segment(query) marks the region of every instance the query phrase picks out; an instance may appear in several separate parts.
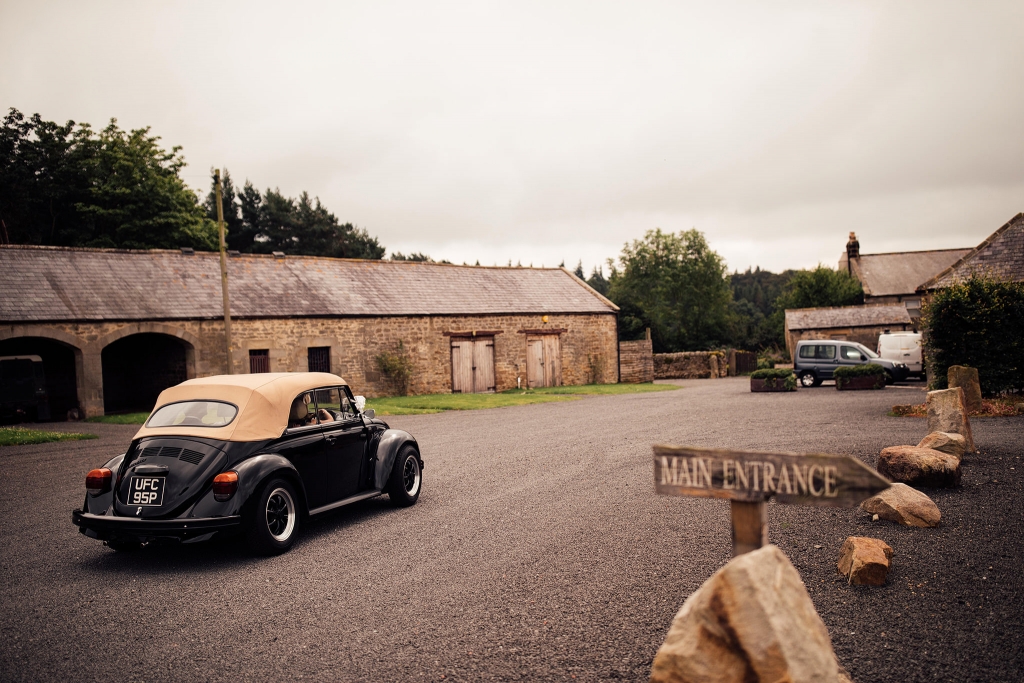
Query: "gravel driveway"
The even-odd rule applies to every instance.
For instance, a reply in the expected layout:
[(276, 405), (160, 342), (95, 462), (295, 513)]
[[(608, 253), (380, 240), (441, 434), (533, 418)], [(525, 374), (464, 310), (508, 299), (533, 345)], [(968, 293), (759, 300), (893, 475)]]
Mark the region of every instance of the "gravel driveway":
[[(426, 464), (423, 495), (413, 508), (394, 509), (381, 497), (312, 521), (291, 553), (270, 559), (251, 559), (232, 543), (213, 543), (118, 554), (77, 533), (69, 513), (84, 497), (84, 473), (127, 445), (136, 428), (111, 425), (58, 425), (101, 435), (96, 441), (0, 448), (2, 525), (0, 616), (0, 679), (7, 681), (91, 680), (144, 681), (646, 680), (654, 654), (682, 601), (730, 557), (729, 505), (722, 501), (654, 496), (651, 443), (850, 454), (873, 465), (881, 447), (916, 443), (926, 433), (923, 419), (885, 417), (890, 405), (924, 401), (919, 388), (840, 393), (828, 386), (785, 394), (750, 394), (746, 378), (687, 381), (678, 392), (585, 398), (581, 401), (386, 419), (420, 439)], [(1024, 502), (1020, 477), (1024, 418), (975, 419), (974, 436), (982, 451), (964, 460), (963, 486), (956, 491), (928, 491), (944, 514), (937, 530), (902, 528), (856, 511), (770, 505), (770, 537), (793, 559), (832, 635), (839, 658), (858, 681), (1019, 681), (1024, 670), (1024, 582), (1021, 578)], [(896, 550), (889, 584), (883, 588), (849, 587), (835, 569), (839, 548), (848, 534), (881, 537)]]

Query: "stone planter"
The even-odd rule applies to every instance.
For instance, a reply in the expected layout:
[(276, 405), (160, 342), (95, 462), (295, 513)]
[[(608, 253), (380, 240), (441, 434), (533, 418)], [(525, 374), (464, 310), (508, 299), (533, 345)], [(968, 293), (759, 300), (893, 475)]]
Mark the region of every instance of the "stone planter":
[[(784, 385), (784, 379), (778, 378), (771, 380), (750, 378), (750, 391), (755, 393), (760, 392), (778, 392), (793, 391), (796, 389), (786, 389)], [(767, 384), (770, 380), (774, 384)]]
[(885, 385), (885, 375), (868, 375), (866, 376), (860, 376), (843, 378), (841, 382), (837, 379), (836, 384), (837, 390), (861, 390), (884, 389)]

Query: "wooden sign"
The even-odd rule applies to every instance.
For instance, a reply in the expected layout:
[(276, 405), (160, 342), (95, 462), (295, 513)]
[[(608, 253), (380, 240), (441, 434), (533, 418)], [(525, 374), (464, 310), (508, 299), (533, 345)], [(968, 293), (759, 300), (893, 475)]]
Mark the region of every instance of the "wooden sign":
[(859, 460), (846, 456), (726, 450), (654, 445), (655, 488), (658, 494), (721, 498), (732, 501), (734, 555), (755, 549), (767, 543), (767, 511), (765, 502), (773, 496), (779, 503), (817, 506), (852, 507), (889, 487), (889, 482)]

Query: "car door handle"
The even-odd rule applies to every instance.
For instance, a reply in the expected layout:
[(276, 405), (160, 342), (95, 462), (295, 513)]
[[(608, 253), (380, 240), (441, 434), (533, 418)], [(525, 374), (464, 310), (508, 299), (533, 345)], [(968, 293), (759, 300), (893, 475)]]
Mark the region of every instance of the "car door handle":
[(327, 436), (326, 439), (327, 444), (332, 445), (334, 444), (337, 439), (337, 437), (332, 435), (333, 436)]

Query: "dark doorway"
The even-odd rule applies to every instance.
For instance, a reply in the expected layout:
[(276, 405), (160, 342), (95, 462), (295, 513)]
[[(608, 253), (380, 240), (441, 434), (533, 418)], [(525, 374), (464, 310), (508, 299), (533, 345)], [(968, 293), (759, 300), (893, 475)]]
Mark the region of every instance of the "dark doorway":
[(159, 393), (164, 389), (182, 382), (188, 379), (188, 358), (192, 349), (190, 344), (172, 336), (155, 333), (141, 333), (128, 336), (111, 343), (102, 350), (102, 362), (104, 410), (107, 414), (122, 412), (147, 412), (153, 409)]
[(57, 421), (65, 420), (69, 411), (78, 408), (78, 401), (75, 360), (75, 350), (70, 346), (51, 339), (36, 337), (20, 337), (0, 341), (0, 356), (25, 355), (36, 355), (42, 358), (51, 419)]

